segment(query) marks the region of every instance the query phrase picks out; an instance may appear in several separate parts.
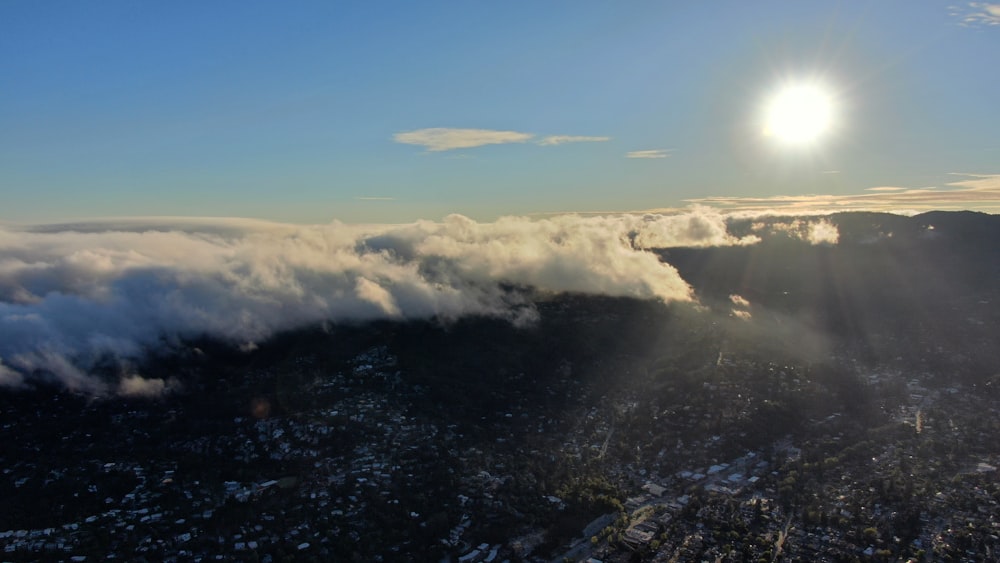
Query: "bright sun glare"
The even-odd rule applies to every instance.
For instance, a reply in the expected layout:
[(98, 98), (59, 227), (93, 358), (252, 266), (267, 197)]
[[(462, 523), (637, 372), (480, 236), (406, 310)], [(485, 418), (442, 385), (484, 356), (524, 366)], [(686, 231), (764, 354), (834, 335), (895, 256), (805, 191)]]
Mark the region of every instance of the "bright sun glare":
[(765, 134), (789, 145), (803, 145), (813, 143), (830, 129), (833, 115), (833, 105), (831, 97), (822, 87), (811, 84), (798, 84), (784, 87), (767, 103), (764, 120)]

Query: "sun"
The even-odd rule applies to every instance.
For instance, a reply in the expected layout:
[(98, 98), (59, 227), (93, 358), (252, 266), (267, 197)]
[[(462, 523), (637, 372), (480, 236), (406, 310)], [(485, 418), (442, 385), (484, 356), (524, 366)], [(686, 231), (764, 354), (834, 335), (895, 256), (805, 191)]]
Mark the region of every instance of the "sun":
[(832, 126), (834, 109), (833, 96), (819, 84), (791, 84), (783, 87), (767, 102), (764, 114), (764, 134), (784, 144), (793, 146), (813, 144), (827, 133)]

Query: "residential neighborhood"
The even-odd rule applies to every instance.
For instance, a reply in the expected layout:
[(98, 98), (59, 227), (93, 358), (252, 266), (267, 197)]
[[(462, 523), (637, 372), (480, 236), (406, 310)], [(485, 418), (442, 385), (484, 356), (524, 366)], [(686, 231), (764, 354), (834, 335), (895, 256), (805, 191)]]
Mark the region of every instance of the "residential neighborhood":
[[(67, 394), (41, 397), (25, 394), (4, 403), (2, 484), (5, 510), (0, 533), (4, 561), (59, 560), (403, 560), (415, 557), (466, 562), (495, 561), (770, 560), (960, 560), (997, 552), (1000, 531), (997, 476), (1000, 454), (988, 437), (997, 433), (1000, 398), (992, 387), (976, 393), (962, 382), (887, 365), (857, 373), (849, 386), (830, 380), (829, 367), (767, 362), (736, 350), (673, 361), (691, 362), (686, 376), (663, 379), (623, 358), (596, 367), (617, 374), (614, 382), (573, 377), (588, 367), (562, 357), (552, 375), (532, 387), (475, 382), (490, 398), (475, 405), (435, 403), (431, 392), (386, 345), (374, 345), (342, 360), (336, 371), (322, 354), (302, 354), (283, 364), (251, 366), (247, 379), (222, 381), (233, 400), (226, 405), (192, 393), (153, 401), (101, 402)], [(42, 436), (60, 436), (47, 451), (37, 448)], [(528, 374), (506, 372), (508, 381), (527, 381)]]

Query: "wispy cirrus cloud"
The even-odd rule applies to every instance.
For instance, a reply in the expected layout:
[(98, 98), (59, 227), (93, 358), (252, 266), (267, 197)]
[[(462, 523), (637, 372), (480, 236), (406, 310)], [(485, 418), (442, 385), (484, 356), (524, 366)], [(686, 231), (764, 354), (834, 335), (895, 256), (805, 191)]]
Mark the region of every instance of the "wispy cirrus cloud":
[(436, 152), (498, 144), (523, 143), (535, 138), (535, 134), (514, 131), (462, 128), (427, 128), (393, 134), (393, 140), (398, 143), (421, 146), (432, 152)]
[(968, 27), (985, 26), (1000, 26), (1000, 3), (971, 2), (964, 6), (951, 6), (951, 16), (959, 18), (959, 25)]
[(538, 145), (545, 146), (559, 145), (567, 143), (588, 142), (605, 142), (610, 141), (611, 138), (606, 136), (589, 136), (567, 135), (551, 135), (543, 138), (537, 142)]
[[(531, 133), (507, 130), (499, 130), (464, 128), (428, 128), (397, 133), (392, 137), (395, 142), (425, 147), (430, 153), (500, 144), (523, 143), (535, 140), (537, 136)], [(552, 146), (570, 143), (591, 142), (609, 142), (611, 137), (603, 136), (560, 135), (548, 135), (535, 141), (535, 144), (542, 146)]]
[(646, 150), (640, 150), (628, 152), (625, 158), (634, 159), (660, 159), (670, 157), (673, 149), (650, 149)]
[(950, 173), (966, 179), (947, 183), (942, 187), (911, 188), (887, 186), (868, 188), (869, 193), (838, 195), (823, 194), (785, 195), (762, 197), (717, 196), (684, 200), (691, 203), (706, 205), (730, 211), (764, 211), (780, 213), (819, 213), (860, 210), (875, 211), (910, 211), (917, 212), (930, 210), (967, 209), (1000, 213), (1000, 174)]
[(353, 199), (361, 201), (395, 201), (396, 199), (395, 197), (379, 196), (357, 196)]

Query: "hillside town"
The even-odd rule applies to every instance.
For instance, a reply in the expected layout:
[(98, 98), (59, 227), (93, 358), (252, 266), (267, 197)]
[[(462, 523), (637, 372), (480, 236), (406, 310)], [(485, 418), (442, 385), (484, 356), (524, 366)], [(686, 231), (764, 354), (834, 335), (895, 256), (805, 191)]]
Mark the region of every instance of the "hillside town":
[[(547, 378), (505, 371), (506, 385), (483, 378), (474, 382), (477, 405), (444, 404), (389, 346), (375, 344), (337, 363), (317, 352), (248, 368), (249, 377), (222, 379), (231, 400), (218, 402), (191, 391), (155, 400), (94, 401), (70, 394), (7, 396), (3, 403), (2, 511), (0, 537), (4, 560), (295, 560), (610, 561), (754, 560), (879, 561), (988, 558), (997, 553), (1000, 450), (995, 447), (1000, 400), (993, 380), (973, 384), (891, 366), (844, 372), (847, 359), (825, 366), (768, 362), (728, 347), (641, 365), (628, 356), (589, 367), (561, 357)], [(605, 378), (578, 376), (589, 369), (601, 370)]]

